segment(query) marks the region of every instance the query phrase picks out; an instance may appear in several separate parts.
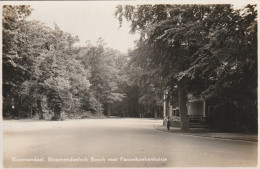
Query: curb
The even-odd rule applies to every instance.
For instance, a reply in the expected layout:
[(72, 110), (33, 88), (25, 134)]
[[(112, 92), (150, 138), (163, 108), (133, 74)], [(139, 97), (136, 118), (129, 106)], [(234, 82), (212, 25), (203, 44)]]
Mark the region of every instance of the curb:
[(250, 142), (258, 143), (258, 140), (247, 139), (231, 138), (220, 137), (214, 136), (210, 136), (197, 134), (191, 133), (187, 133), (179, 131), (173, 132), (175, 131), (169, 131), (165, 129), (166, 130), (162, 129), (161, 129), (155, 126), (157, 125), (153, 124), (153, 126), (155, 129), (163, 132), (172, 133), (185, 135), (194, 136), (200, 137), (213, 138), (225, 140), (241, 141)]

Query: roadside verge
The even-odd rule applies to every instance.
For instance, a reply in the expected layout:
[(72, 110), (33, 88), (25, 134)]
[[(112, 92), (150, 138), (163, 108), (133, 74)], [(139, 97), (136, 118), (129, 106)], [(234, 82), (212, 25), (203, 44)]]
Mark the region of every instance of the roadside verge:
[(165, 132), (181, 134), (188, 135), (204, 137), (216, 138), (221, 139), (234, 140), (247, 141), (254, 142), (258, 142), (258, 135), (256, 134), (236, 133), (225, 133), (213, 131), (206, 128), (189, 128), (191, 129), (187, 132), (184, 132), (179, 129), (181, 128), (175, 127), (170, 127), (170, 130), (167, 130), (167, 127), (162, 125), (163, 124), (153, 124), (153, 127), (157, 130), (159, 130)]

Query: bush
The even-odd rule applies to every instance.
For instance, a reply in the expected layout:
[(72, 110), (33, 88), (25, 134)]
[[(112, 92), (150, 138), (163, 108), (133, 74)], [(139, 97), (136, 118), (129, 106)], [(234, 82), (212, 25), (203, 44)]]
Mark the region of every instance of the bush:
[(52, 112), (48, 112), (50, 111), (43, 113), (43, 119), (47, 120), (51, 120), (54, 115), (54, 113)]
[(221, 131), (228, 132), (256, 132), (257, 130), (257, 118), (253, 118), (251, 114), (247, 111), (247, 113), (237, 106), (231, 103), (228, 103), (217, 106), (206, 118), (206, 123), (209, 128), (214, 129)]
[(93, 113), (90, 111), (87, 111), (83, 112), (76, 113), (64, 114), (67, 115), (63, 117), (66, 117), (62, 119), (87, 119), (102, 118), (106, 118), (106, 116), (102, 114), (98, 113)]

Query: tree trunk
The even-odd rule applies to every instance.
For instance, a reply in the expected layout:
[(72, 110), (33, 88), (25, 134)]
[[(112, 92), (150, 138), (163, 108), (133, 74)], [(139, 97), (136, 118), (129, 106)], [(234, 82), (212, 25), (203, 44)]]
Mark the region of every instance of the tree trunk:
[(17, 105), (18, 116), (19, 120), (21, 117), (21, 113), (22, 101), (22, 97), (20, 97), (18, 107)]
[(111, 105), (107, 104), (107, 116), (110, 117), (110, 106)]
[(32, 120), (32, 106), (30, 106), (30, 114)]
[(41, 101), (40, 99), (37, 99), (37, 105), (39, 112), (38, 111), (39, 115), (39, 119), (43, 119), (43, 114), (42, 110)]
[(154, 118), (157, 119), (157, 106), (154, 110)]
[(187, 131), (189, 130), (189, 126), (188, 124), (189, 122), (187, 112), (187, 105), (186, 107), (187, 99), (187, 91), (185, 89), (184, 85), (181, 83), (179, 83), (178, 86), (178, 98), (179, 104), (180, 120), (180, 126), (182, 131)]

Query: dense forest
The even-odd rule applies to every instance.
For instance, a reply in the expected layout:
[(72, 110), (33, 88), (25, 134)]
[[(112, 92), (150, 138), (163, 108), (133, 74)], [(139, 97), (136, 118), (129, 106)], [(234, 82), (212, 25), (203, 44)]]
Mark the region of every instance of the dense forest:
[[(79, 41), (78, 37), (74, 37), (70, 34), (62, 31), (57, 24), (53, 30), (39, 21), (27, 21), (26, 17), (30, 15), (32, 11), (31, 6), (3, 6), (3, 116), (6, 118), (26, 118), (49, 119), (80, 118), (97, 117), (101, 118), (109, 115), (139, 117), (139, 109), (144, 106), (138, 106), (138, 101), (141, 90), (136, 84), (130, 83), (131, 79), (128, 73), (139, 73), (131, 71), (127, 66), (129, 57), (116, 50), (109, 48), (101, 38), (94, 45), (87, 41), (84, 47), (75, 44)], [(151, 116), (150, 114), (145, 116)]]
[(186, 105), (188, 93), (204, 98), (214, 105), (214, 112), (207, 117), (207, 122), (210, 127), (219, 129), (241, 131), (257, 131), (257, 13), (255, 5), (247, 5), (244, 9), (236, 10), (230, 5), (139, 5), (135, 6), (127, 5), (119, 5), (115, 10), (115, 16), (118, 20), (120, 25), (127, 21), (131, 23), (131, 33), (140, 33), (140, 38), (134, 49), (125, 54), (106, 46), (105, 42), (101, 38), (94, 44), (87, 42), (84, 47), (77, 45), (79, 38), (63, 31), (56, 25), (53, 29), (38, 21), (29, 21), (25, 19), (33, 12), (30, 6), (22, 5), (18, 6), (4, 5), (3, 10), (2, 28), (3, 39), (2, 43), (3, 89), (3, 118), (24, 118), (51, 119), (55, 120), (73, 118), (104, 118), (112, 116), (131, 117), (162, 117), (164, 91), (168, 91), (167, 100), (179, 105), (182, 129), (187, 129), (187, 110)]

